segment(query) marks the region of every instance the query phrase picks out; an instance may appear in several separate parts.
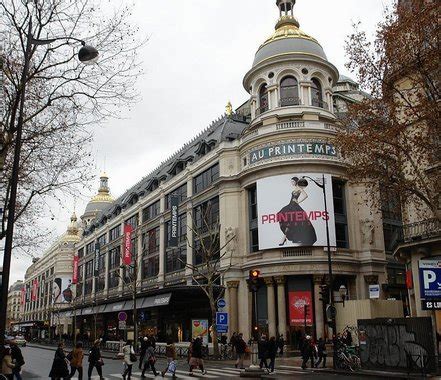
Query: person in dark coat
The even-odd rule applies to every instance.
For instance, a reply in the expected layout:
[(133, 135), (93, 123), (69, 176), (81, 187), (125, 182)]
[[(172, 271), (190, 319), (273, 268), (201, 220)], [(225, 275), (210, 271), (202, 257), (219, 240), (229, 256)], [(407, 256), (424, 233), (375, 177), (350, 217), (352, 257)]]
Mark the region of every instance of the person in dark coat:
[(268, 343), (268, 356), (270, 360), (269, 369), (270, 367), (270, 372), (273, 373), (274, 371), (275, 364), (275, 360), (277, 353), (278, 346), (277, 345), (275, 337), (271, 337)]
[(280, 356), (283, 356), (284, 350), (285, 341), (284, 340), (283, 334), (281, 334), (278, 336), (277, 343), (277, 348), (278, 346)]
[(235, 367), (238, 368), (242, 369), (244, 368), (244, 364), (243, 363), (247, 346), (243, 338), (243, 334), (241, 332), (235, 340), (235, 346), (234, 346), (237, 356)]
[(194, 341), (191, 346), (191, 353), (189, 363), (190, 368), (189, 375), (192, 376), (193, 374), (193, 369), (198, 368), (198, 366), (204, 376), (207, 372), (204, 368), (204, 362), (202, 358), (202, 338), (203, 337), (199, 336)]
[(22, 380), (21, 373), (21, 368), (25, 363), (21, 350), (16, 343), (15, 340), (11, 340), (13, 341), (10, 341), (11, 353), (12, 359), (15, 365), (15, 366), (12, 370), (14, 377), (18, 380)]
[(64, 344), (59, 342), (54, 358), (51, 370), (48, 376), (53, 380), (61, 380), (61, 379), (65, 380), (69, 379), (69, 375), (68, 364), (64, 350)]
[(308, 361), (311, 360), (311, 368), (314, 368), (314, 348), (312, 342), (312, 340), (310, 336), (306, 336), (302, 347), (302, 359), (303, 357), (302, 365), (302, 369), (306, 369)]
[(258, 343), (258, 357), (260, 360), (259, 367), (262, 369), (264, 365), (266, 369), (269, 373), (269, 369), (267, 361), (268, 355), (268, 342), (266, 338), (266, 335), (262, 335), (261, 338)]
[(142, 369), (142, 364), (144, 360), (148, 346), (150, 345), (149, 340), (147, 336), (146, 336), (142, 338), (141, 343), (140, 354), (139, 365), (139, 369)]
[(318, 358), (316, 362), (315, 363), (315, 367), (318, 368), (318, 367), (323, 360), (323, 366), (321, 367), (325, 368), (326, 366), (327, 352), (326, 347), (326, 343), (324, 339), (320, 337), (317, 343), (317, 350)]
[(104, 378), (102, 374), (102, 368), (103, 362), (99, 346), (100, 345), (100, 341), (98, 338), (94, 343), (92, 347), (89, 352), (89, 356), (88, 379), (90, 380), (93, 369), (96, 368), (97, 372), (100, 377), (100, 380), (104, 380)]

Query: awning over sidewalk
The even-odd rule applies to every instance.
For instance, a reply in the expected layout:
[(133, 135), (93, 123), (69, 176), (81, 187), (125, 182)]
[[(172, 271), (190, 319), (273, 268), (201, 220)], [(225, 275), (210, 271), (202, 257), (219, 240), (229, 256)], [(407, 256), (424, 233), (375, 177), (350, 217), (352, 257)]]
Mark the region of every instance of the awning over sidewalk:
[[(87, 315), (91, 315), (96, 312), (97, 314), (115, 312), (124, 311), (133, 309), (133, 300), (129, 300), (125, 301), (120, 301), (104, 305), (99, 305), (95, 307), (92, 306), (90, 307), (80, 309), (76, 309), (76, 311), (71, 310), (63, 312), (60, 312), (60, 318), (69, 318), (74, 316)], [(165, 306), (169, 305), (171, 299), (172, 293), (167, 293), (148, 297), (144, 297), (136, 299), (136, 308), (141, 309), (161, 306)]]

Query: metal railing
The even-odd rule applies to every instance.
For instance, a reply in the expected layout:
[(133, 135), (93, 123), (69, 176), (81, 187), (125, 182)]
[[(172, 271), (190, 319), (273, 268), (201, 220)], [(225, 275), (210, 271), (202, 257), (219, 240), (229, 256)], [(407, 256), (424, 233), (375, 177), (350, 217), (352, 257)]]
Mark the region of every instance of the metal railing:
[(327, 102), (322, 100), (316, 99), (312, 99), (312, 106), (318, 107), (321, 108), (328, 110), (329, 110), (329, 106)]
[(441, 222), (438, 218), (433, 218), (422, 221), (405, 225), (403, 225), (403, 238), (404, 242), (410, 242), (416, 240), (421, 240), (441, 236)]
[(299, 105), (301, 104), (300, 99), (299, 97), (289, 97), (285, 98), (281, 98), (279, 101), (279, 105), (280, 107), (291, 106)]

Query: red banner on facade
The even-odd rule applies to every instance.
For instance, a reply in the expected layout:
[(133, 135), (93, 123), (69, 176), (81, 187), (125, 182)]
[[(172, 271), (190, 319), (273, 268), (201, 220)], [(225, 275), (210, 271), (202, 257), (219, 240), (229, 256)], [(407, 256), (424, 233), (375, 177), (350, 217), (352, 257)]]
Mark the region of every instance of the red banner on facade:
[(125, 223), (124, 228), (123, 249), (123, 264), (126, 265), (130, 265), (131, 263), (131, 256), (132, 240), (131, 242), (133, 229), (131, 225)]
[(72, 280), (72, 284), (77, 284), (78, 282), (78, 271), (79, 257), (76, 255), (74, 255), (73, 262), (73, 269)]
[(24, 285), (21, 290), (21, 304), (24, 305), (26, 300), (26, 289)]
[(31, 299), (32, 301), (36, 301), (37, 299), (38, 281), (37, 278), (36, 280), (35, 278), (32, 283)]
[(406, 285), (407, 289), (412, 289), (413, 287), (412, 271), (409, 269), (407, 270), (406, 271)]
[[(306, 325), (312, 325), (312, 295), (310, 291), (289, 291), (289, 309), (290, 325), (305, 325), (305, 311), (306, 313)], [(305, 309), (305, 305), (307, 306)]]

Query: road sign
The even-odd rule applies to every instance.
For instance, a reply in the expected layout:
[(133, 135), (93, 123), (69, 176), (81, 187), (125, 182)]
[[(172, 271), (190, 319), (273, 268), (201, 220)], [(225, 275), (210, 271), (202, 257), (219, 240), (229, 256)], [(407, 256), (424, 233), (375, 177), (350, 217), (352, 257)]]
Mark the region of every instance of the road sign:
[(118, 326), (119, 329), (121, 330), (125, 330), (126, 328), (126, 321), (124, 321), (120, 320)]
[(228, 313), (226, 312), (216, 312), (216, 325), (228, 325)]
[(421, 294), (421, 298), (427, 299), (428, 298), (441, 298), (441, 260), (437, 259), (423, 259), (419, 261), (420, 288)]
[(223, 309), (226, 305), (226, 303), (225, 299), (222, 298), (218, 300), (217, 303), (218, 308), (219, 308)]
[(123, 322), (127, 321), (127, 313), (125, 312), (119, 312), (118, 315), (118, 320), (121, 321), (125, 321)]
[(228, 333), (228, 326), (226, 325), (217, 325), (216, 328), (217, 333)]

